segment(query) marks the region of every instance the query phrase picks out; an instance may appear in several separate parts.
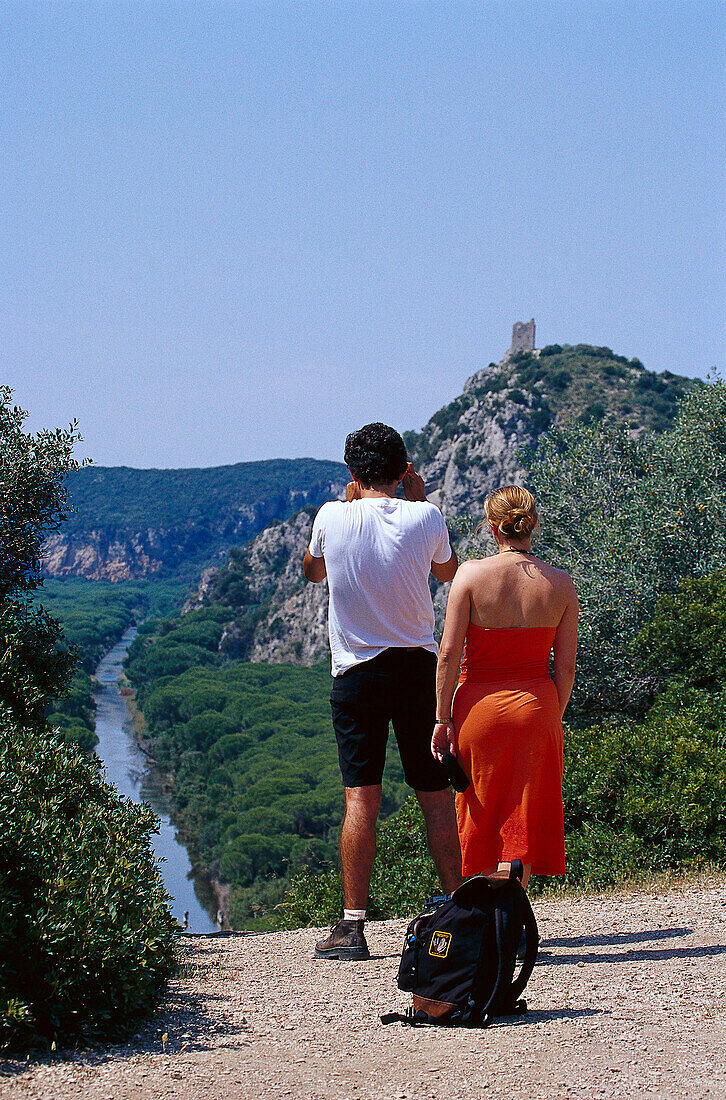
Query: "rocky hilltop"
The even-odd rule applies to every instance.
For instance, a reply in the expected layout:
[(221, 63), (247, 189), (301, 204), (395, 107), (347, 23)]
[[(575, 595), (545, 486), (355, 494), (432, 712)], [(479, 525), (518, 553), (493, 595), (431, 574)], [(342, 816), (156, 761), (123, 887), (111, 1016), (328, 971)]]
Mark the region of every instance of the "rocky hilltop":
[[(421, 431), (403, 433), (410, 453), (424, 477), (430, 499), (437, 504), (450, 522), (465, 514), (480, 518), (484, 496), (499, 484), (522, 481), (525, 476), (521, 458), (521, 447), (532, 446), (549, 427), (573, 417), (588, 421), (608, 416), (630, 424), (633, 432), (668, 427), (675, 413), (678, 399), (694, 381), (668, 373), (657, 374), (607, 348), (553, 345), (538, 349), (523, 347), (516, 329), (524, 327), (533, 345), (534, 324), (515, 326), (513, 345), (501, 361), (476, 372), (466, 382), (460, 396), (433, 415)], [(290, 661), (308, 665), (327, 656), (327, 584), (308, 585), (301, 574), (301, 561), (315, 509), (311, 508), (264, 531), (247, 546), (232, 552), (227, 566), (207, 573), (196, 596), (187, 604), (186, 610), (217, 603), (230, 608), (230, 620), (222, 644), (232, 656), (252, 661)], [(443, 605), (443, 590), (434, 597), (439, 613)]]
[(44, 554), (44, 569), (52, 577), (82, 576), (88, 579), (118, 581), (183, 572), (195, 577), (204, 563), (259, 534), (271, 522), (289, 517), (305, 506), (317, 507), (324, 501), (340, 495), (344, 488), (347, 472), (341, 463), (303, 459), (245, 463), (208, 469), (168, 470), (90, 467), (77, 471), (68, 480), (69, 497), (75, 511), (58, 534), (48, 540)]

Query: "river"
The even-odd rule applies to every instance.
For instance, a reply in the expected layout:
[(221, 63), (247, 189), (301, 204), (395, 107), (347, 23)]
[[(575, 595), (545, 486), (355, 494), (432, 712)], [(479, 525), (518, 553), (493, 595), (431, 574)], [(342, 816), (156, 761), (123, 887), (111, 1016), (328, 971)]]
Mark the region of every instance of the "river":
[[(188, 929), (192, 932), (211, 932), (218, 929), (204, 902), (196, 892), (188, 851), (179, 839), (171, 819), (169, 802), (147, 759), (134, 739), (132, 718), (124, 698), (120, 693), (117, 682), (122, 672), (123, 659), (137, 632), (132, 626), (98, 664), (95, 674), (100, 684), (96, 694), (96, 734), (99, 740), (96, 751), (103, 763), (109, 779), (121, 793), (136, 801), (149, 803), (160, 819), (159, 835), (152, 835), (152, 845), (156, 853), (163, 861), (160, 866), (166, 887), (173, 899), (172, 912), (181, 923), (188, 911)], [(212, 908), (215, 902), (210, 896), (206, 901)]]

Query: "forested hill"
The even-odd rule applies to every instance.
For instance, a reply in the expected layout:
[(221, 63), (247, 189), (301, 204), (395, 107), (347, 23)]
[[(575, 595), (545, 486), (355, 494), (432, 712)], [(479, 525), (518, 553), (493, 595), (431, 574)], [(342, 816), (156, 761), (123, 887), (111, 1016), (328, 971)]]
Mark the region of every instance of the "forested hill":
[(347, 472), (341, 463), (308, 459), (281, 459), (201, 469), (146, 470), (123, 467), (87, 467), (69, 476), (69, 498), (77, 510), (46, 545), (44, 561), (46, 572), (53, 577), (82, 576), (90, 579), (118, 581), (187, 570), (191, 575), (216, 554), (255, 537), (269, 522), (287, 518), (306, 505), (315, 507), (343, 492)]
[[(672, 424), (680, 397), (690, 388), (704, 383), (665, 372), (660, 375), (645, 369), (638, 359), (629, 360), (608, 348), (554, 345), (530, 352), (521, 352), (479, 371), (467, 380), (460, 396), (433, 415), (421, 432), (405, 432), (407, 446), (425, 478), (429, 496), (450, 520), (467, 513), (480, 519), (483, 499), (494, 486), (524, 479), (521, 448), (533, 445), (552, 424), (574, 419), (592, 423), (607, 418), (630, 425), (636, 435), (646, 429), (663, 430)], [(300, 570), (300, 558), (308, 538), (314, 510), (310, 508), (283, 522), (269, 527), (247, 545), (232, 550), (227, 565), (206, 574), (196, 597), (187, 603), (187, 609), (218, 604), (228, 609), (229, 620), (223, 635), (222, 648), (229, 656), (255, 661), (313, 664), (327, 656), (327, 584), (307, 585)], [(439, 613), (444, 603), (437, 599)]]

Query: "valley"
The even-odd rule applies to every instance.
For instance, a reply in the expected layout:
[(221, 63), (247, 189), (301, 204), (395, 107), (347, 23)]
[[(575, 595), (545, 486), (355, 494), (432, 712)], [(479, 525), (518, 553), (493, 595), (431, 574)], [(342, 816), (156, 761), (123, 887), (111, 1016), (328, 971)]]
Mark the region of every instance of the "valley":
[[(143, 743), (172, 779), (173, 818), (189, 841), (198, 872), (220, 883), (227, 918), (234, 927), (268, 928), (304, 911), (320, 922), (328, 920), (339, 889), (335, 867), (342, 798), (327, 698), (329, 690), (326, 584), (306, 585), (299, 566), (315, 512), (322, 500), (341, 496), (347, 478), (343, 465), (304, 461), (303, 469), (286, 462), (264, 464), (266, 498), (259, 482), (245, 487), (246, 504), (240, 505), (237, 466), (216, 471), (138, 471), (139, 494), (131, 472), (84, 471), (75, 488), (78, 508), (60, 558), (52, 544), (45, 565), (67, 576), (78, 570), (87, 579), (49, 580), (49, 587), (82, 584), (102, 602), (136, 584), (144, 594), (167, 590), (166, 603), (137, 595), (133, 610), (119, 620), (119, 628), (132, 619), (140, 628), (124, 666), (144, 718)], [(635, 735), (627, 723), (644, 720), (653, 699), (642, 693), (628, 710), (614, 686), (606, 702), (598, 703), (598, 648), (610, 631), (614, 685), (636, 628), (624, 612), (605, 625), (593, 568), (603, 569), (614, 536), (642, 554), (636, 522), (629, 533), (604, 528), (611, 461), (628, 470), (640, 510), (667, 475), (681, 496), (685, 471), (667, 468), (680, 414), (698, 418), (710, 432), (708, 418), (687, 409), (710, 392), (700, 381), (656, 374), (606, 348), (552, 345), (540, 350), (516, 350), (468, 379), (460, 396), (433, 415), (421, 431), (404, 434), (408, 449), (448, 522), (461, 557), (487, 551), (473, 535), (485, 493), (501, 482), (528, 480), (545, 499), (554, 454), (566, 465), (579, 446), (590, 474), (570, 501), (570, 481), (561, 482), (560, 500), (544, 515), (542, 552), (582, 572), (585, 647), (580, 695), (575, 701), (568, 772), (573, 881), (602, 882), (604, 853), (618, 829), (640, 828), (622, 819), (630, 786), (618, 793), (593, 853), (588, 848), (589, 787), (597, 753), (604, 759)], [(413, 808), (397, 814), (406, 796), (395, 747), (390, 746), (384, 793), (384, 846), (390, 855), (411, 844), (420, 881), (430, 878), (419, 820)], [(696, 734), (697, 719), (660, 716), (641, 728), (652, 750), (646, 782), (658, 787), (662, 755), (683, 736), (694, 738), (694, 760), (713, 750), (711, 740)], [(681, 562), (671, 575), (649, 560), (646, 585), (634, 579), (624, 604), (652, 615), (662, 594), (675, 589), (689, 567)], [(589, 566), (580, 566), (568, 547), (563, 513), (576, 506), (590, 509), (594, 518), (583, 547)], [(88, 579), (86, 557), (73, 557), (72, 545), (101, 546), (91, 573), (108, 579)], [(716, 568), (724, 553), (716, 546), (703, 552), (703, 569)], [(441, 622), (447, 588), (432, 582), (435, 606)], [(397, 901), (383, 888), (381, 914), (395, 914)], [(146, 543), (140, 536), (144, 498), (151, 500), (148, 518)], [(622, 722), (618, 730), (591, 725), (602, 717)], [(195, 479), (205, 474), (205, 496), (195, 498)], [(173, 545), (159, 542), (161, 531), (174, 530)], [(659, 841), (645, 834), (637, 842), (647, 850)], [(602, 516), (594, 494), (604, 492)], [(681, 527), (672, 536), (689, 542)], [(144, 559), (154, 549), (153, 569)], [(691, 860), (688, 844), (679, 859)], [(643, 656), (641, 680), (649, 676)]]

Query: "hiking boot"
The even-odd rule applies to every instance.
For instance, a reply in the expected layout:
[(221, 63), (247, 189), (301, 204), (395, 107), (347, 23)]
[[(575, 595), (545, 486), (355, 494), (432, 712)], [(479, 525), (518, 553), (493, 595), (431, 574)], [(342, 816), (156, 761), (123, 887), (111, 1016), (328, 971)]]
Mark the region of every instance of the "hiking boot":
[(364, 920), (351, 921), (341, 920), (333, 927), (329, 936), (318, 941), (315, 948), (315, 957), (336, 960), (366, 960), (370, 958), (370, 954), (363, 930)]

